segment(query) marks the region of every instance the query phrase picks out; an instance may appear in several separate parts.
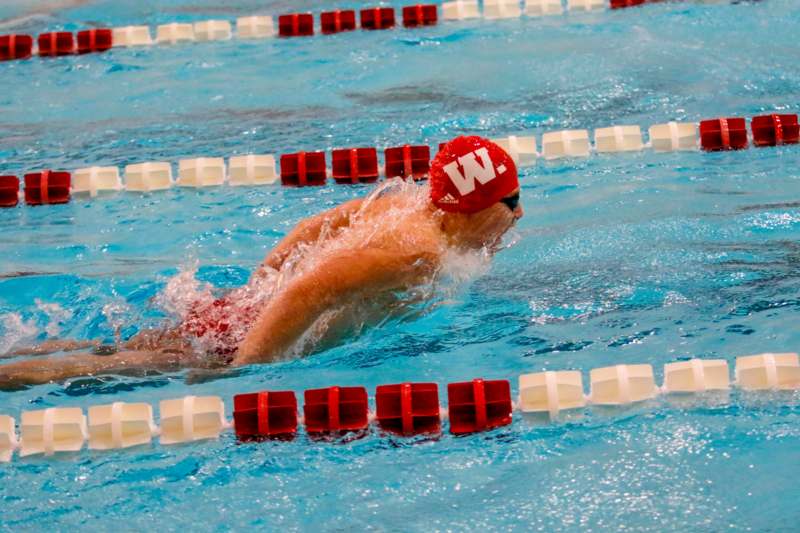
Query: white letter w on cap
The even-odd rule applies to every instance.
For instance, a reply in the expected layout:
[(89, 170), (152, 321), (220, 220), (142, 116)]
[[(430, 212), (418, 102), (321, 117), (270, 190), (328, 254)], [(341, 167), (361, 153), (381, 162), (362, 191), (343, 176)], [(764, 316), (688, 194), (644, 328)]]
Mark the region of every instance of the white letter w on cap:
[[(442, 167), (463, 197), (475, 190), (475, 180), (484, 185), (496, 177), (495, 169), (489, 156), (487, 148), (483, 147), (458, 158), (457, 162), (452, 162)], [(463, 175), (458, 168), (459, 163), (463, 169)], [(476, 155), (481, 158), (481, 164), (476, 159)]]

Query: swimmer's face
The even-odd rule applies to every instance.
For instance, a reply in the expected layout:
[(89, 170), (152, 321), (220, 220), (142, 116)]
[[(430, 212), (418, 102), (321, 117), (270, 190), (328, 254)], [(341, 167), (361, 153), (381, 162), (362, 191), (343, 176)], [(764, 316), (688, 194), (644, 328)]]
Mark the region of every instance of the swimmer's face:
[(448, 226), (449, 232), (458, 238), (462, 245), (478, 248), (485, 247), (492, 249), (496, 249), (505, 233), (523, 216), (524, 212), (519, 202), (519, 187), (499, 202), (479, 212), (467, 215), (463, 214), (457, 215)]

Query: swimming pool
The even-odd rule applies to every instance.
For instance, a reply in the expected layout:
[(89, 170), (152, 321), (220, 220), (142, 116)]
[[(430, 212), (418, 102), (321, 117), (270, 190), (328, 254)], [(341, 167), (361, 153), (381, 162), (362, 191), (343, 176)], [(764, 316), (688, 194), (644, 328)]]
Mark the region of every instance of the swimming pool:
[[(0, 95), (0, 167), (12, 174), (46, 166), (68, 169), (182, 157), (417, 142), (436, 143), (461, 133), (495, 135), (708, 118), (800, 109), (795, 29), (800, 12), (790, 0), (751, 4), (669, 4), (540, 20), (467, 21), (428, 28), (324, 37), (114, 50), (102, 55), (0, 64), (4, 88)], [(452, 303), (414, 321), (390, 324), (321, 354), (212, 381), (178, 375), (77, 380), (0, 395), (0, 411), (131, 401), (155, 402), (188, 394), (231, 395), (264, 389), (300, 391), (334, 384), (374, 386), (407, 380), (445, 383), (481, 377), (506, 379), (543, 368), (590, 368), (619, 363), (652, 363), (660, 379), (661, 365), (685, 357), (722, 357), (799, 348), (800, 149), (789, 146), (727, 153), (640, 153), (538, 163), (522, 172), (524, 217), (516, 231), (515, 243), (455, 296)], [(512, 426), (486, 434), (413, 441), (370, 436), (346, 444), (320, 445), (301, 435), (293, 441), (237, 446), (231, 432), (215, 442), (21, 460), (0, 467), (3, 528), (145, 527), (162, 518), (168, 530), (240, 528), (433, 530), (478, 529), (796, 529), (800, 441), (798, 396), (733, 394), (728, 405), (679, 408), (666, 401), (567, 424), (537, 427), (516, 417)], [(241, 285), (272, 245), (301, 217), (370, 190), (333, 185), (319, 189), (248, 188), (176, 189), (146, 196), (121, 194), (59, 206), (0, 210), (2, 269), (0, 296), (2, 346), (49, 336), (113, 339), (117, 326), (124, 336), (165, 319), (158, 298), (170, 278), (198, 264), (198, 278), (223, 288)], [(98, 1), (17, 24), (18, 31), (83, 28), (90, 20), (115, 25), (236, 17), (260, 11), (262, 2), (159, 1), (147, 7)], [(321, 8), (303, 3), (267, 3), (267, 13)]]

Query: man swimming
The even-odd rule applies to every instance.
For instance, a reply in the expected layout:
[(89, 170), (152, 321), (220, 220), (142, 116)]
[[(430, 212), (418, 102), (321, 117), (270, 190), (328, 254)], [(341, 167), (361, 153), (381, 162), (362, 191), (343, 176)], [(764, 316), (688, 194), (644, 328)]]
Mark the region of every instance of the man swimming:
[[(0, 389), (58, 381), (77, 376), (251, 365), (297, 356), (342, 338), (342, 331), (369, 322), (368, 315), (384, 317), (414, 298), (408, 294), (434, 281), (449, 252), (484, 250), (495, 251), (502, 237), (522, 215), (517, 170), (512, 158), (500, 147), (481, 137), (456, 137), (439, 152), (431, 164), (429, 186), (384, 186), (365, 198), (353, 200), (300, 222), (268, 255), (245, 286), (233, 290), (220, 299), (195, 302), (188, 307), (178, 327), (141, 332), (107, 355), (84, 353), (54, 357), (29, 359), (0, 366)], [(56, 341), (16, 354), (37, 355), (88, 347), (93, 343), (67, 343)]]

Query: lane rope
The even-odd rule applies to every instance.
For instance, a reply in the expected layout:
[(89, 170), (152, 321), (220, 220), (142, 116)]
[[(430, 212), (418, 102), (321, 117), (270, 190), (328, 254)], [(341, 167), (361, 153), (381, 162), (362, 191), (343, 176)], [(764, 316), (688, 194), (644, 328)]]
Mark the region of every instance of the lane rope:
[[(0, 61), (28, 59), (32, 57), (54, 57), (103, 52), (119, 47), (144, 47), (154, 45), (175, 45), (179, 43), (196, 42), (227, 41), (235, 37), (242, 40), (265, 39), (275, 37), (288, 38), (314, 36), (316, 31), (324, 35), (356, 30), (356, 10), (342, 9), (319, 13), (319, 24), (316, 28), (312, 13), (289, 13), (276, 16), (266, 15), (256, 15), (240, 17), (234, 21), (216, 19), (187, 23), (169, 23), (156, 26), (154, 40), (151, 28), (145, 25), (134, 25), (110, 28), (96, 28), (79, 31), (74, 36), (71, 32), (57, 31), (42, 33), (35, 39), (30, 35), (22, 34), (0, 35)], [(522, 6), (519, 0), (485, 0), (480, 4), (475, 0), (455, 0), (440, 4), (416, 4), (400, 7), (402, 27), (415, 28), (439, 24), (439, 9), (442, 20), (456, 21), (483, 17), (488, 20), (516, 18), (524, 16), (532, 18), (561, 15), (566, 12), (583, 12), (607, 9), (616, 10), (639, 6), (645, 3), (653, 3), (660, 0), (566, 0), (562, 5), (562, 0), (523, 0)], [(370, 31), (396, 28), (395, 11), (393, 7), (373, 7), (359, 10), (360, 29)]]
[(79, 407), (22, 411), (19, 439), (14, 418), (0, 414), (0, 461), (9, 462), (16, 450), (21, 457), (80, 451), (87, 441), (92, 450), (120, 449), (150, 443), (154, 436), (161, 435), (161, 445), (169, 445), (216, 438), (232, 427), (239, 442), (296, 438), (298, 424), (304, 424), (308, 435), (314, 440), (333, 440), (350, 432), (362, 437), (370, 433), (370, 424), (377, 425), (381, 435), (412, 436), (442, 434), (442, 421), (449, 421), (449, 433), (456, 435), (482, 432), (511, 424), (514, 410), (527, 419), (550, 423), (564, 422), (573, 415), (582, 416), (587, 406), (596, 405), (624, 408), (666, 395), (696, 398), (699, 402), (710, 401), (716, 405), (727, 403), (731, 384), (746, 392), (786, 391), (795, 397), (800, 388), (800, 358), (797, 353), (766, 353), (736, 358), (733, 384), (730, 380), (728, 362), (723, 359), (694, 359), (664, 364), (662, 387), (656, 384), (652, 366), (648, 364), (622, 364), (590, 370), (590, 393), (584, 393), (582, 372), (574, 370), (558, 371), (548, 370), (518, 376), (519, 397), (512, 401), (509, 380), (476, 380), (447, 384), (448, 410), (440, 407), (438, 385), (434, 383), (406, 383), (377, 386), (374, 397), (375, 410), (371, 411), (366, 387), (333, 387), (304, 391), (303, 417), (299, 415), (295, 393), (291, 391), (264, 391), (234, 395), (233, 425), (226, 419), (224, 401), (218, 396), (189, 396), (159, 402), (161, 427), (157, 427), (150, 404), (117, 402), (88, 408), (88, 418)]
[[(130, 164), (124, 167), (124, 183), (119, 167), (95, 166), (78, 169), (72, 172), (45, 170), (24, 174), (24, 192), (17, 176), (0, 174), (0, 207), (16, 207), (22, 198), (29, 205), (68, 203), (74, 195), (97, 197), (100, 192), (124, 191), (146, 193), (178, 187), (196, 188), (216, 186), (255, 186), (281, 183), (286, 186), (324, 186), (330, 177), (339, 184), (375, 183), (380, 177), (426, 179), (432, 152), (428, 145), (405, 145), (383, 148), (383, 163), (379, 160), (378, 147), (337, 148), (330, 151), (331, 167), (327, 163), (327, 150), (303, 151), (279, 155), (257, 154), (230, 157), (227, 161), (221, 157), (199, 157), (177, 161), (177, 180), (174, 176), (172, 162), (156, 161)], [(749, 131), (745, 117), (727, 117), (691, 122), (655, 124), (648, 129), (649, 139), (644, 143), (642, 129), (635, 125), (616, 125), (595, 130), (593, 144), (588, 130), (568, 130), (542, 133), (540, 151), (535, 135), (512, 135), (490, 139), (507, 151), (519, 167), (533, 166), (541, 159), (546, 161), (602, 155), (638, 152), (648, 149), (658, 152), (690, 150), (717, 151), (796, 144), (800, 143), (800, 127), (797, 114), (768, 114), (751, 118)]]

